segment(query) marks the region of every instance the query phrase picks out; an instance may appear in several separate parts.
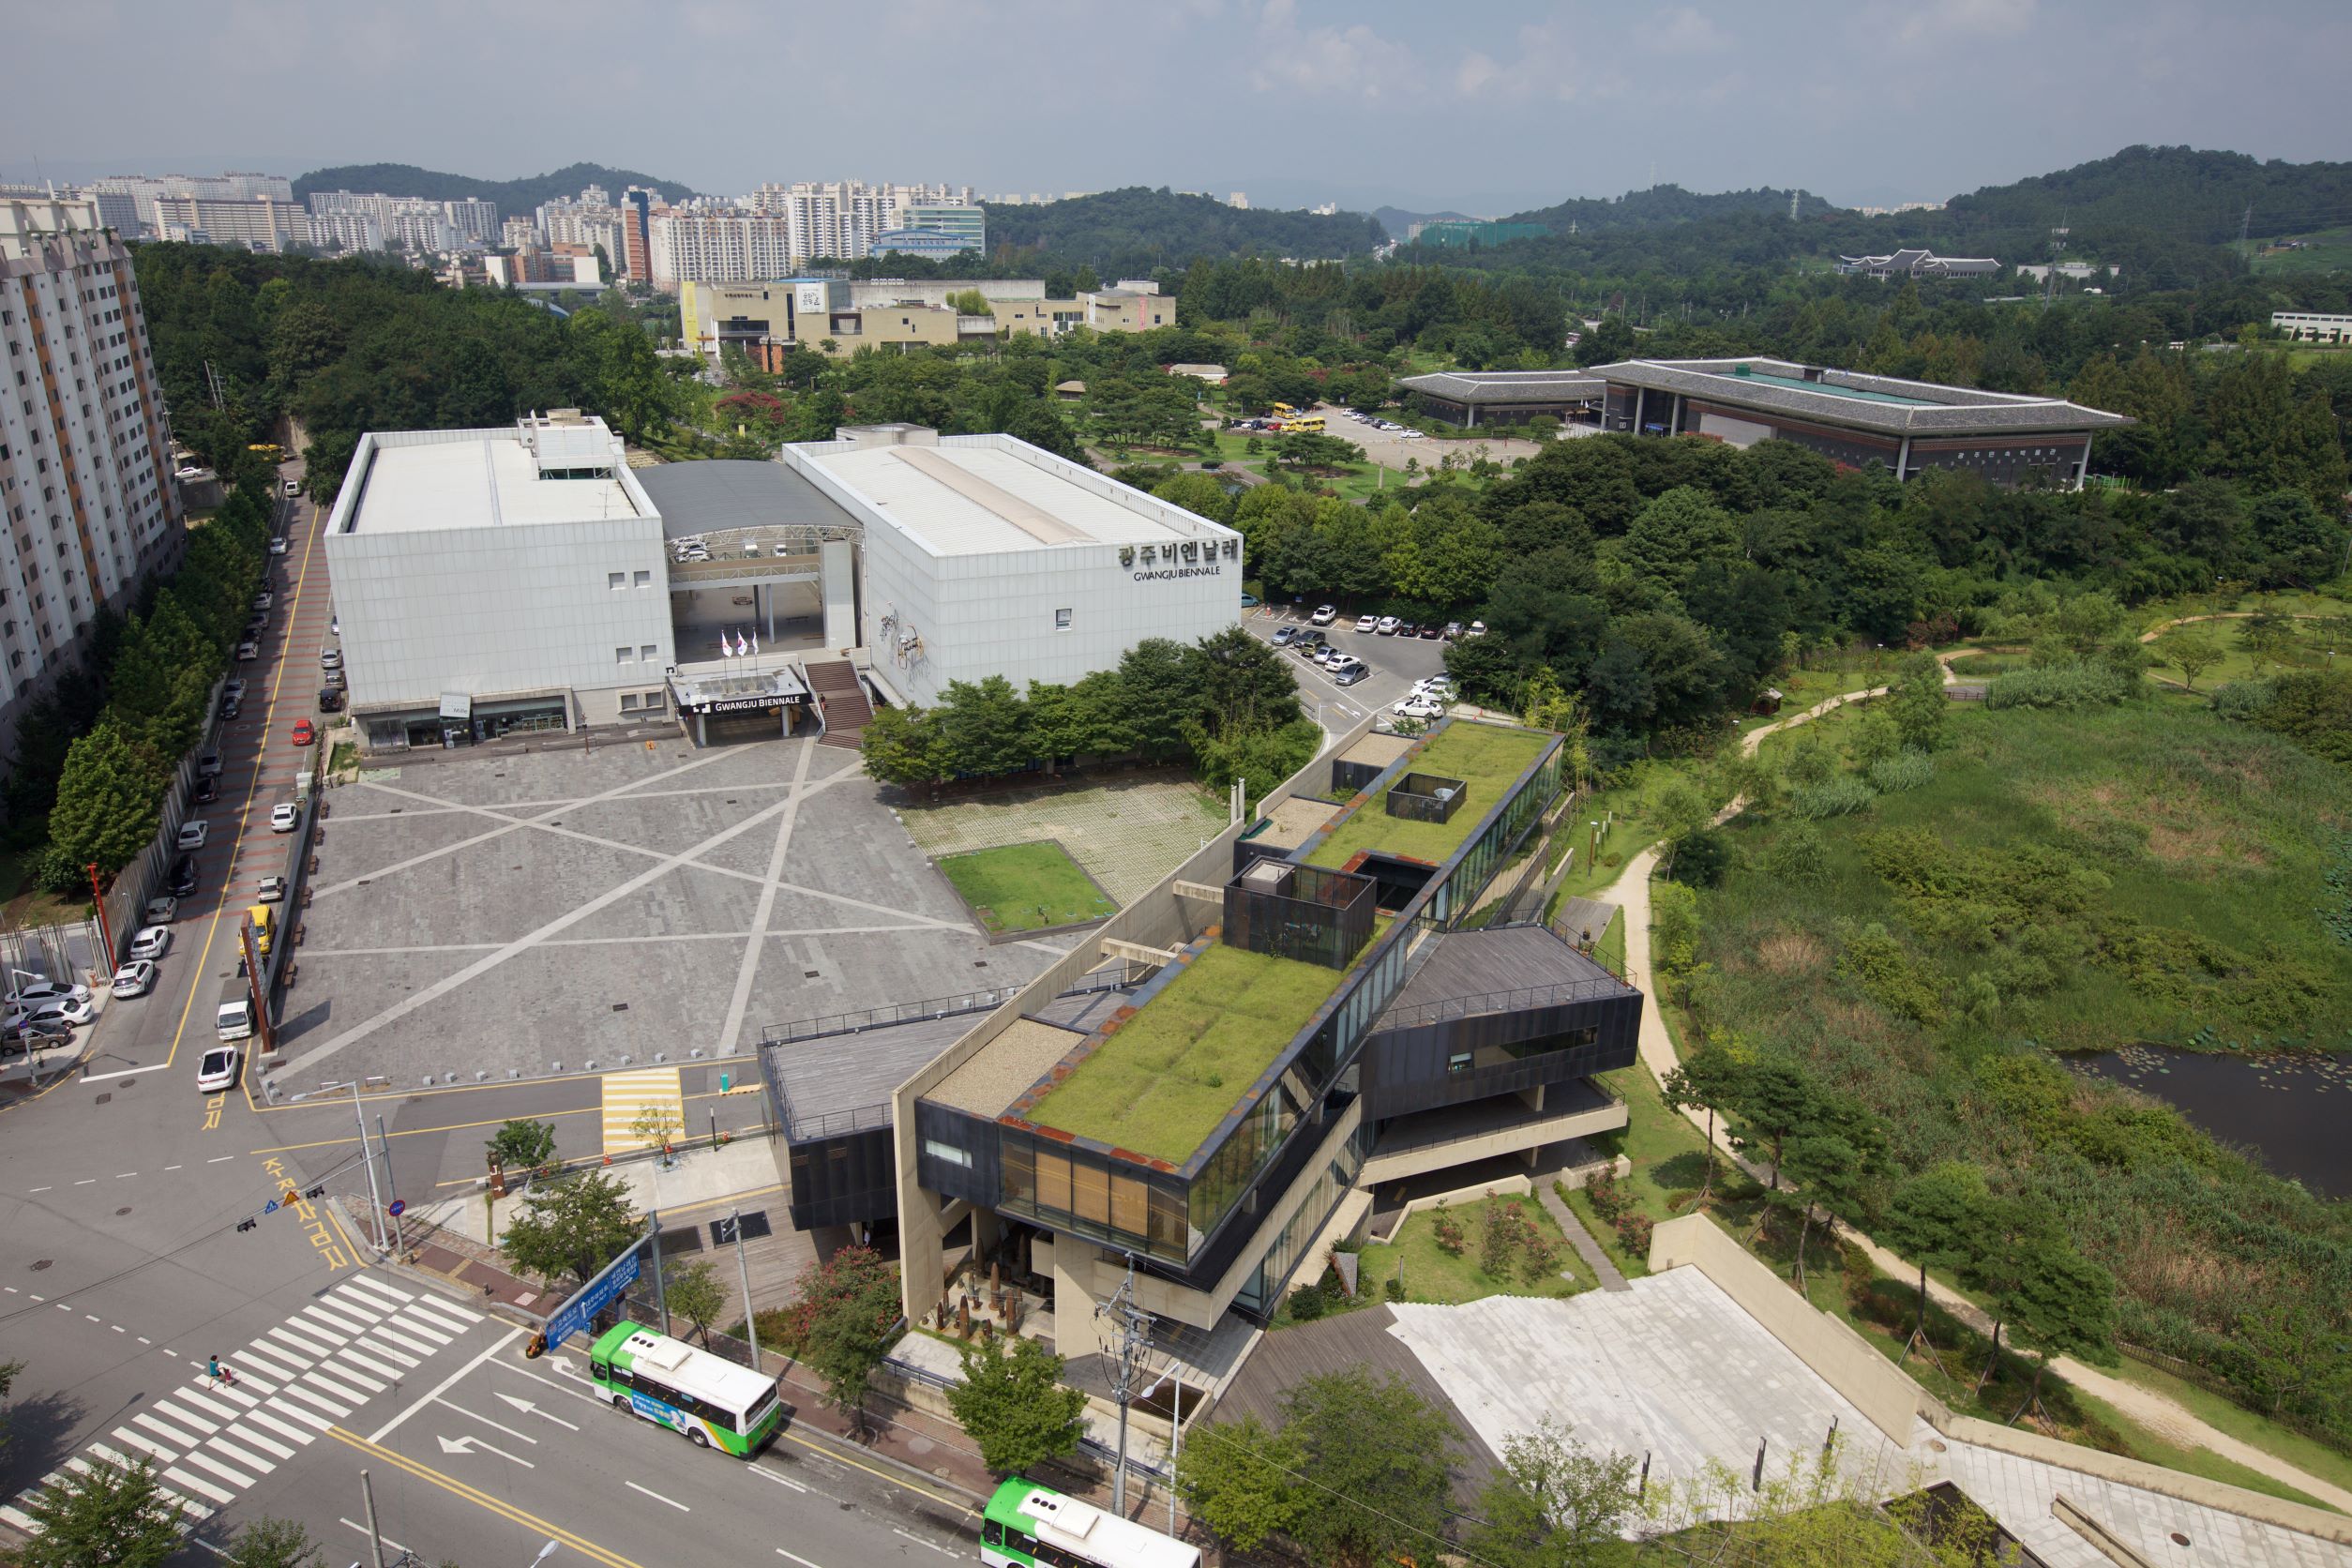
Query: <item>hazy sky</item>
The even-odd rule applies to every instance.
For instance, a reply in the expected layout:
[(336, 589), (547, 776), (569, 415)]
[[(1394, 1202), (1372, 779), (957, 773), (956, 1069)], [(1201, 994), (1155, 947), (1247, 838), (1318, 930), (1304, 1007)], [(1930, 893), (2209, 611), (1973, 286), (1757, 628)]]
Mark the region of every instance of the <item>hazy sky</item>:
[(1751, 0), (1747, 4), (1537, 3), (1533, 0), (875, 0), (813, 5), (751, 0), (500, 5), (477, 0), (6, 0), (0, 14), (0, 176), (76, 179), (110, 172), (197, 173), (390, 160), (502, 179), (590, 159), (725, 193), (792, 178), (929, 179), (1048, 193), (1134, 184), (1247, 192), (1261, 204), (1450, 205), (1483, 214), (1669, 181), (1700, 190), (1797, 184), (1846, 204), (1937, 198), (2103, 156), (2132, 143), (2186, 143), (2295, 160), (2352, 158), (2343, 73), (2352, 53), (2348, 0)]

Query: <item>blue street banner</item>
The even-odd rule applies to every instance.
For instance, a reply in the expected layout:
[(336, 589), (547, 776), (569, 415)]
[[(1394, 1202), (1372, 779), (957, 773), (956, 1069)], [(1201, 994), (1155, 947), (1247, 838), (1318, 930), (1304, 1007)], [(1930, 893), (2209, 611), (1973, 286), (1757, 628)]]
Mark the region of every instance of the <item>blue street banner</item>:
[(640, 1276), (640, 1244), (634, 1245), (586, 1285), (550, 1318), (543, 1332), (550, 1349), (562, 1345), (572, 1334), (586, 1329), (597, 1314), (616, 1300)]

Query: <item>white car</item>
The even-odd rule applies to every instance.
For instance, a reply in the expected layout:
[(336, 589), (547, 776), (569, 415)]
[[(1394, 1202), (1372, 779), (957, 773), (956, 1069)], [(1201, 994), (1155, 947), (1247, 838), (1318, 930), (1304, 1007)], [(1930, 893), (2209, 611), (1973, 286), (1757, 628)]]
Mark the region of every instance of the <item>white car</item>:
[(1415, 683), (1411, 689), (1411, 695), (1428, 697), (1440, 701), (1453, 701), (1458, 694), (1458, 689), (1451, 678), (1443, 676), (1431, 676)]
[(322, 651), (320, 657), (320, 663), (323, 670), (330, 671), (339, 670), (342, 667), (342, 656), (339, 649), (328, 648)]
[(1371, 614), (1365, 614), (1359, 617), (1355, 624), (1354, 629), (1360, 633), (1372, 633), (1377, 626), (1379, 618)]
[(275, 902), (284, 899), (286, 889), (286, 879), (279, 876), (271, 876), (260, 879), (257, 894), (258, 899), (263, 902)]
[(60, 997), (40, 1003), (8, 1018), (8, 1023), (57, 1021), (79, 1026), (88, 1024), (95, 1016), (94, 1003), (85, 994), (83, 998)]
[(268, 547), (270, 555), (283, 555), (287, 553), (289, 549), (289, 542), (285, 537), (279, 536), (272, 539)]
[(111, 984), (112, 995), (118, 1000), (144, 995), (152, 988), (156, 969), (154, 962), (141, 957), (126, 962), (113, 974)]
[(87, 987), (80, 984), (62, 984), (50, 980), (44, 976), (35, 975), (19, 988), (8, 994), (7, 1001), (13, 1011), (28, 1011), (49, 1002), (61, 999), (86, 1001), (91, 994)]
[(185, 822), (178, 830), (175, 846), (182, 851), (191, 851), (203, 848), (207, 841), (209, 828), (208, 820), (200, 818)]
[(259, 646), (255, 641), (248, 640), (241, 642), (236, 649), (235, 657), (240, 662), (251, 662), (259, 657)]
[(258, 612), (264, 612), (273, 608), (275, 600), (274, 593), (265, 591), (256, 595), (251, 602), (251, 609)]
[(1483, 621), (1473, 620), (1467, 630), (1464, 636), (1471, 638), (1486, 636), (1487, 628)]
[(1309, 618), (1310, 625), (1318, 626), (1329, 626), (1336, 620), (1338, 612), (1335, 606), (1325, 604), (1315, 610)]
[(278, 834), (291, 833), (298, 826), (299, 813), (294, 804), (282, 802), (273, 807), (269, 821), (270, 832)]
[(234, 1088), (238, 1080), (241, 1059), (241, 1052), (234, 1047), (219, 1047), (204, 1052), (200, 1061), (196, 1082), (200, 1093), (210, 1093), (225, 1092)]
[(158, 959), (168, 952), (172, 940), (172, 932), (167, 927), (157, 925), (143, 927), (134, 932), (128, 950), (132, 959)]
[(1408, 697), (1395, 705), (1393, 712), (1397, 717), (1419, 720), (1432, 720), (1443, 716), (1445, 710), (1442, 704), (1432, 699), (1422, 697)]
[(1401, 623), (1398, 617), (1392, 615), (1380, 616), (1374, 628), (1380, 636), (1395, 636)]

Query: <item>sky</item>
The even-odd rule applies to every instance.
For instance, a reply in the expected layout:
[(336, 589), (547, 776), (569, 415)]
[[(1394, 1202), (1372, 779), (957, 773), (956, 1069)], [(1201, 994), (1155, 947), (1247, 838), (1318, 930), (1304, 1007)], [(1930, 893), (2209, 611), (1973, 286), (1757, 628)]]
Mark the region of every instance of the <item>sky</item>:
[(1483, 216), (1671, 182), (1697, 191), (1795, 185), (1846, 205), (1934, 200), (2103, 157), (2134, 143), (2186, 143), (2295, 161), (2352, 159), (2341, 72), (2352, 53), (2352, 5), (2343, 0), (1773, 0), (1746, 4), (1418, 0), (691, 0), (499, 6), (475, 0), (5, 0), (0, 42), (11, 64), (0, 100), (0, 178), (77, 180), (110, 173), (301, 172), (380, 160), (502, 179), (596, 161), (728, 195), (792, 179), (929, 180), (1046, 195), (1137, 184), (1248, 194), (1256, 204), (1454, 209)]

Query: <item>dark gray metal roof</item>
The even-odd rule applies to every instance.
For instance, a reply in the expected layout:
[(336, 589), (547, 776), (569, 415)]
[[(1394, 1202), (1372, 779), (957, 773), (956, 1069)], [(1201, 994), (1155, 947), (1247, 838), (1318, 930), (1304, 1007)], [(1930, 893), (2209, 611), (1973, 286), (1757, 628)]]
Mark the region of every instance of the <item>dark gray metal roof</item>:
[(792, 1134), (800, 1139), (891, 1123), (891, 1099), (898, 1085), (937, 1057), (978, 1021), (975, 1015), (964, 1014), (873, 1028), (860, 1033), (760, 1047), (768, 1078), (783, 1092), (792, 1122)]
[(1893, 435), (1924, 437), (2048, 432), (2080, 432), (2130, 426), (2133, 419), (2054, 398), (1992, 392), (1833, 369), (1817, 371), (1823, 384), (1907, 400), (1891, 402), (1757, 382), (1735, 372), (1744, 363), (1759, 375), (1802, 379), (1812, 367), (1756, 356), (1741, 359), (1674, 361), (1633, 360), (1592, 368), (1591, 374), (1611, 384), (1677, 393), (1731, 406), (1788, 415), (1819, 423)]
[(863, 531), (858, 521), (798, 473), (779, 462), (723, 460), (665, 463), (631, 471), (662, 514), (665, 537), (672, 538), (722, 530), (792, 525), (828, 526)]
[(1500, 405), (1599, 400), (1605, 392), (1605, 384), (1598, 377), (1570, 370), (1437, 372), (1400, 379), (1399, 384), (1405, 388), (1465, 404)]
[(1464, 1014), (1485, 1010), (1483, 1003), (1522, 992), (1509, 1005), (1524, 1007), (1632, 991), (1625, 983), (1543, 926), (1521, 926), (1453, 931), (1436, 938), (1433, 951), (1415, 968), (1373, 1029), (1377, 1031), (1423, 1023), (1458, 1004)]

